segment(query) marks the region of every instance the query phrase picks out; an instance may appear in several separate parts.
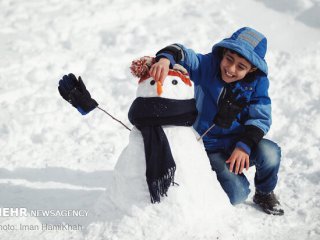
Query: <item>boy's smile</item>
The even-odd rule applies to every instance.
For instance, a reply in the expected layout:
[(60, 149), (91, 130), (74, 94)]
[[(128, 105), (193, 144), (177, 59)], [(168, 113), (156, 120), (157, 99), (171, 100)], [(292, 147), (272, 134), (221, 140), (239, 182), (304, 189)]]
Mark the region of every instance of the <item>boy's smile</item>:
[(255, 70), (256, 69), (252, 67), (251, 63), (246, 60), (246, 59), (241, 57), (236, 53), (231, 52), (230, 50), (226, 50), (223, 55), (223, 57), (220, 64), (221, 76), (222, 80), (228, 83), (234, 82), (243, 79), (246, 75), (246, 74)]

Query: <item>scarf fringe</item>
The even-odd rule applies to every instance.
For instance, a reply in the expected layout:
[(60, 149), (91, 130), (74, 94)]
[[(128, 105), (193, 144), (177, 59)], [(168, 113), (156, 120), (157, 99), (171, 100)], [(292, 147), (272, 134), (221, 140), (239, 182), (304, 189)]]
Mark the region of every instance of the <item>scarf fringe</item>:
[(159, 203), (160, 201), (160, 197), (162, 197), (167, 196), (167, 192), (171, 184), (174, 184), (174, 176), (176, 168), (177, 167), (173, 167), (169, 169), (168, 169), (167, 173), (162, 177), (161, 178), (151, 182), (152, 183), (148, 183), (149, 191), (150, 193), (151, 203)]

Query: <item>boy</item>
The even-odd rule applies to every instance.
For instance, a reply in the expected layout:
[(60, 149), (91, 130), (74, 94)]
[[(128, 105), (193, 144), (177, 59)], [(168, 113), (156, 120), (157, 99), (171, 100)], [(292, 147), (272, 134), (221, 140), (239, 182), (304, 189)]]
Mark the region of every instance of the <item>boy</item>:
[(179, 44), (175, 44), (165, 47), (156, 54), (157, 63), (150, 68), (150, 75), (157, 81), (163, 82), (170, 68), (176, 63), (183, 65), (188, 71), (195, 85), (195, 97), (199, 114), (194, 127), (201, 136), (214, 124), (215, 126), (202, 137), (212, 168), (216, 172), (218, 180), (229, 198), (232, 205), (244, 202), (250, 193), (249, 182), (243, 173), (244, 167), (247, 171), (250, 166), (256, 165), (255, 183), (256, 191), (253, 199), (267, 214), (284, 215), (283, 210), (273, 191), (277, 183), (277, 176), (280, 164), (281, 152), (277, 144), (262, 137), (269, 131), (271, 123), (271, 103), (268, 93), (269, 81), (267, 77), (268, 71), (264, 57), (267, 49), (267, 41), (264, 35), (251, 28), (245, 27), (238, 30), (231, 36), (214, 45), (211, 52), (207, 54), (200, 54)]

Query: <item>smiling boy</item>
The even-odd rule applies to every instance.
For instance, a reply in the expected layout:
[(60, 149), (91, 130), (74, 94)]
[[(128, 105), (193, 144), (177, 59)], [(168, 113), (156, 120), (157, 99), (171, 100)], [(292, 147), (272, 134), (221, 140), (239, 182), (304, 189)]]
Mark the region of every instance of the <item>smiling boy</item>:
[(170, 68), (176, 63), (183, 65), (188, 71), (195, 85), (195, 97), (199, 114), (194, 127), (201, 136), (214, 124), (216, 125), (209, 132), (204, 135), (203, 140), (212, 168), (216, 173), (219, 182), (233, 204), (241, 203), (246, 200), (250, 192), (249, 183), (243, 171), (251, 166), (257, 167), (254, 181), (256, 189), (253, 201), (269, 214), (280, 215), (284, 214), (280, 204), (273, 191), (277, 184), (281, 153), (279, 146), (275, 143), (262, 137), (270, 130), (271, 120), (271, 101), (268, 95), (269, 81), (267, 77), (268, 69), (264, 58), (267, 50), (267, 40), (264, 35), (249, 27), (245, 27), (238, 30), (231, 36), (214, 45), (211, 52), (207, 54), (200, 54), (179, 44), (170, 45), (159, 51), (156, 58), (158, 62), (154, 64), (150, 70), (150, 75), (157, 81), (163, 82)]
[(235, 52), (231, 50), (227, 49), (224, 49), (223, 57), (220, 64), (221, 77), (224, 82), (229, 83), (237, 81), (243, 79), (247, 74), (248, 73), (254, 72), (258, 68), (252, 66), (252, 64), (245, 59), (246, 58), (241, 57)]

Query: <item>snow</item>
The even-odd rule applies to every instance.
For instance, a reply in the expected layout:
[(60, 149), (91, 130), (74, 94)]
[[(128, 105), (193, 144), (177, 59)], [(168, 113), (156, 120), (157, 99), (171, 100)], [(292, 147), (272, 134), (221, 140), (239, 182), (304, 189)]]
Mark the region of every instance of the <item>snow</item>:
[[(58, 80), (65, 74), (71, 72), (81, 75), (91, 93), (103, 108), (129, 125), (127, 111), (135, 96), (138, 81), (130, 75), (129, 67), (132, 60), (145, 55), (153, 55), (156, 51), (170, 43), (179, 42), (199, 52), (209, 52), (213, 44), (245, 25), (256, 28), (268, 37), (269, 50), (267, 54), (270, 76), (270, 93), (273, 103), (273, 125), (267, 136), (282, 147), (282, 161), (276, 193), (280, 198), (286, 214), (281, 217), (265, 215), (252, 202), (252, 193), (245, 204), (234, 207), (222, 217), (212, 220), (221, 222), (217, 236), (223, 239), (320, 239), (320, 168), (319, 159), (320, 119), (320, 88), (317, 80), (320, 67), (319, 1), (312, 0), (244, 1), (200, 0), (186, 2), (181, 0), (149, 1), (145, 0), (131, 1), (72, 0), (68, 1), (50, 0), (1, 0), (0, 5), (0, 111), (0, 207), (25, 207), (29, 209), (83, 209), (89, 211), (89, 217), (0, 217), (0, 226), (26, 224), (61, 223), (82, 224), (83, 230), (9, 231), (0, 230), (0, 239), (123, 239), (131, 233), (132, 239), (145, 239), (153, 233), (156, 239), (213, 239), (209, 229), (214, 228), (210, 214), (194, 230), (190, 221), (181, 218), (180, 224), (170, 225), (162, 215), (154, 216), (163, 232), (155, 231), (155, 224), (142, 228), (148, 223), (146, 213), (137, 208), (131, 217), (125, 217), (117, 233), (109, 223), (112, 215), (95, 216), (96, 211), (108, 185), (111, 181), (114, 167), (122, 151), (129, 143), (129, 131), (97, 109), (87, 116), (82, 116), (59, 96), (57, 89)], [(254, 169), (249, 169), (248, 176), (253, 190), (253, 179)], [(168, 213), (168, 218), (179, 217)], [(213, 202), (211, 208), (216, 209)]]
[(256, 0), (262, 2), (267, 6), (278, 11), (282, 12), (286, 12), (290, 14), (295, 17), (295, 19), (309, 26), (316, 28), (320, 28), (320, 20), (319, 16), (320, 10), (320, 1), (318, 0), (284, 0), (280, 1), (272, 0)]

